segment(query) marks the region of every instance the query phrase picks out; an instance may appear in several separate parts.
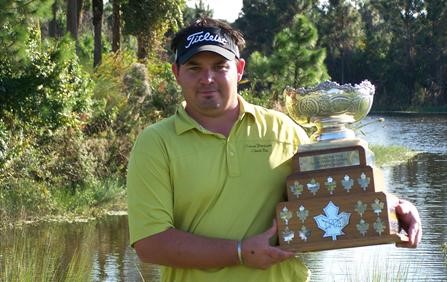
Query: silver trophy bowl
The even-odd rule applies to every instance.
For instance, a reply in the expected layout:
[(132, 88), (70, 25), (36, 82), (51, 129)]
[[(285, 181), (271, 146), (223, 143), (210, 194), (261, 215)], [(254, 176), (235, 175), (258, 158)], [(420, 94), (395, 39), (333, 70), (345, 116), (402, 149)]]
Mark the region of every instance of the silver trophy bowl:
[(365, 117), (369, 112), (371, 108), (375, 91), (375, 87), (367, 79), (358, 84), (353, 85), (349, 84), (338, 85), (340, 84), (330, 81), (323, 82), (312, 88), (301, 88), (295, 89), (288, 86), (284, 91), (285, 103), (288, 114), (299, 124), (304, 127), (311, 127), (316, 126), (317, 130), (310, 138), (315, 141), (327, 141), (337, 139), (352, 138), (356, 137), (354, 131), (346, 126), (359, 121)]

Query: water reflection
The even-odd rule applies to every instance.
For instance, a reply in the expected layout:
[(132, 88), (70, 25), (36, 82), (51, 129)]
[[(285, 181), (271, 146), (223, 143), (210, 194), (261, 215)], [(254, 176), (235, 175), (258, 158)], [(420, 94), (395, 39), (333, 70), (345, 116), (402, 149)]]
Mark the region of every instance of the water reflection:
[[(139, 262), (134, 252), (128, 245), (127, 216), (109, 216), (103, 220), (97, 222), (79, 223), (47, 223), (36, 226), (27, 226), (21, 229), (12, 230), (7, 232), (3, 231), (0, 235), (0, 272), (12, 268), (11, 264), (17, 264), (25, 254), (28, 260), (35, 261), (38, 266), (32, 269), (32, 281), (48, 281), (43, 277), (55, 277), (50, 281), (156, 281), (160, 274), (156, 267)], [(47, 261), (56, 261), (56, 267), (46, 267)], [(72, 278), (64, 276), (71, 267)], [(6, 281), (20, 281), (7, 276)], [(75, 255), (79, 254), (79, 259), (73, 259)], [(17, 254), (17, 250), (23, 254)], [(0, 274), (0, 282), (3, 278)], [(83, 265), (82, 260), (86, 261)], [(44, 263), (39, 262), (41, 259)]]
[[(389, 190), (393, 193), (410, 200), (418, 206), (423, 222), (424, 234), (421, 246), (417, 249), (405, 249), (397, 248), (392, 245), (384, 245), (311, 253), (302, 256), (313, 273), (310, 281), (447, 281), (447, 272), (441, 247), (442, 243), (447, 241), (447, 195), (446, 181), (447, 177), (447, 117), (411, 117), (391, 116), (385, 118), (385, 123), (374, 124), (363, 129), (369, 143), (386, 145), (393, 144), (404, 145), (418, 151), (424, 152), (406, 163), (393, 167), (382, 167)], [(59, 272), (63, 272), (63, 266), (69, 264), (76, 250), (80, 250), (82, 255), (88, 260), (89, 281), (158, 281), (159, 272), (157, 267), (139, 262), (134, 252), (128, 245), (127, 216), (111, 216), (99, 222), (81, 223), (60, 223), (46, 224), (34, 227), (30, 226), (18, 231), (2, 232), (0, 240), (0, 272), (4, 267), (11, 253), (11, 247), (20, 237), (36, 246), (54, 244), (59, 251), (41, 253), (41, 257), (50, 257), (59, 263)], [(373, 116), (368, 118), (372, 120), (381, 116)]]

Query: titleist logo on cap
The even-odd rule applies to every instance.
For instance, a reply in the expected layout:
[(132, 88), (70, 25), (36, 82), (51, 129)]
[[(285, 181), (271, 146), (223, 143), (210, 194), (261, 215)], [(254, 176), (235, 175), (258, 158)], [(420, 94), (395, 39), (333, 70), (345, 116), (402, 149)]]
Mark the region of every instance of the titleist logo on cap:
[(178, 45), (175, 49), (175, 61), (180, 64), (185, 64), (191, 57), (200, 52), (208, 51), (209, 52), (213, 52), (222, 56), (228, 60), (232, 60), (235, 58), (239, 58), (239, 50), (230, 34), (218, 27), (196, 27), (189, 31), (179, 39)]
[(227, 40), (223, 37), (218, 34), (214, 34), (214, 35), (209, 32), (204, 33), (204, 31), (201, 31), (196, 33), (190, 34), (187, 38), (187, 43), (185, 47), (186, 49), (197, 43), (204, 42), (204, 41), (209, 42), (217, 42), (222, 44), (226, 44)]

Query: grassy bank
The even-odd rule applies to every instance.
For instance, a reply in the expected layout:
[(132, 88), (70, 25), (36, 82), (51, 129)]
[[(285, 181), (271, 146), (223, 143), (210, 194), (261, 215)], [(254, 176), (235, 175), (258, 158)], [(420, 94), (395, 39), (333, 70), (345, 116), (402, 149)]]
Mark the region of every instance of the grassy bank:
[(123, 179), (115, 178), (111, 178), (106, 180), (92, 182), (83, 187), (78, 187), (75, 189), (71, 189), (64, 187), (48, 187), (43, 183), (39, 183), (28, 181), (24, 181), (16, 183), (8, 188), (0, 187), (0, 214), (2, 219), (0, 222), (0, 228), (14, 227), (23, 224), (32, 223), (36, 223), (40, 221), (72, 221), (81, 220), (83, 221), (100, 217), (108, 213), (126, 210), (125, 185)]

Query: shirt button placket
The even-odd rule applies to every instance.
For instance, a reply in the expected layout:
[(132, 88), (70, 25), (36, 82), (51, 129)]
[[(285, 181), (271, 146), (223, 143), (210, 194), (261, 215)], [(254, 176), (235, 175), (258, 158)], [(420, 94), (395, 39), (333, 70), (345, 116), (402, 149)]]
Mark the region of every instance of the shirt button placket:
[(231, 176), (235, 176), (239, 175), (239, 163), (238, 159), (236, 155), (236, 146), (231, 142), (227, 142), (227, 164), (230, 177)]

